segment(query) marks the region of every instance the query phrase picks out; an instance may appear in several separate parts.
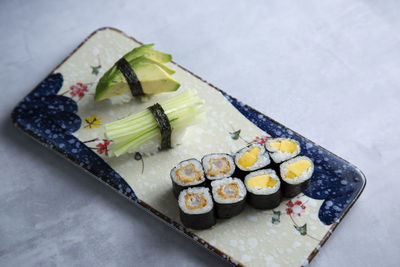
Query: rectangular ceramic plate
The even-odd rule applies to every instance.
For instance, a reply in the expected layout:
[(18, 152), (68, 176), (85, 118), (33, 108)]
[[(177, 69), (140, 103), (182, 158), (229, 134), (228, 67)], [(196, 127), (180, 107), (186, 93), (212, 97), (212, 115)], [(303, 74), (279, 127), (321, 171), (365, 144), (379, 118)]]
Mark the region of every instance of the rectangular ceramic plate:
[[(258, 266), (262, 265), (299, 266), (310, 262), (360, 195), (366, 183), (365, 177), (356, 167), (291, 130), (237, 100), (175, 63), (168, 65), (177, 71), (174, 76), (182, 85), (178, 92), (190, 88), (198, 91), (208, 109), (208, 121), (189, 128), (182, 140), (181, 144), (173, 149), (141, 158), (132, 153), (118, 158), (107, 157), (108, 145), (104, 140), (102, 124), (113, 121), (170, 97), (176, 93), (158, 95), (151, 98), (150, 102), (113, 105), (107, 100), (94, 104), (93, 95), (97, 79), (122, 56), (141, 43), (117, 30), (103, 27), (92, 34), (43, 81), (17, 105), (12, 114), (14, 124), (30, 136), (92, 174), (98, 180), (108, 185), (122, 195), (156, 216), (169, 225), (209, 250), (235, 265)], [(206, 230), (194, 231), (181, 225), (177, 202), (172, 193), (169, 175), (170, 169), (179, 162), (188, 158), (200, 158), (207, 153), (220, 152), (233, 152), (251, 142), (264, 143), (266, 136), (295, 138), (301, 145), (301, 154), (309, 157), (314, 161), (315, 171), (308, 189), (302, 194), (292, 199), (284, 199), (279, 207), (270, 211), (260, 211), (247, 206), (241, 214), (228, 220), (219, 220), (215, 226)], [(240, 131), (240, 138), (231, 133)]]

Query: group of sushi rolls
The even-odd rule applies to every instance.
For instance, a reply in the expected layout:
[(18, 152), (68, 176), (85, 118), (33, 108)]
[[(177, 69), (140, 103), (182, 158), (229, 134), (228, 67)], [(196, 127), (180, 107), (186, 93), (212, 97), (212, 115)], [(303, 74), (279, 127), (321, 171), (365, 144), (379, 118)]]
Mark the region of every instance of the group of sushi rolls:
[(178, 200), (181, 221), (187, 227), (194, 229), (207, 229), (216, 224), (216, 218), (227, 219), (237, 215), (245, 208), (246, 202), (254, 208), (263, 210), (275, 208), (279, 206), (283, 197), (291, 198), (302, 192), (308, 187), (314, 168), (312, 160), (305, 156), (299, 156), (301, 150), (300, 145), (296, 140), (288, 138), (269, 138), (264, 145), (253, 143), (241, 149), (233, 155), (222, 153), (216, 153), (205, 155), (200, 162), (196, 159), (189, 159), (181, 162), (171, 170), (171, 177), (174, 195)]

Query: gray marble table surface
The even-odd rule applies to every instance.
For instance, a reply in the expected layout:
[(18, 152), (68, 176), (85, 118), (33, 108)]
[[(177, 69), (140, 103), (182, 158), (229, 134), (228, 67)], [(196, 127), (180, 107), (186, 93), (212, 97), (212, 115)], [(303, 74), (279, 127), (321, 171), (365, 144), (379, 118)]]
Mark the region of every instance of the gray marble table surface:
[(368, 181), (365, 191), (314, 260), (311, 266), (399, 266), (400, 258), (399, 152), (400, 144), (400, 2), (395, 0), (269, 1), (106, 1), (55, 1), (1, 0), (0, 5), (0, 169), (0, 266), (213, 266), (225, 263), (127, 201), (85, 173), (27, 137), (11, 125), (10, 114), (12, 108), (89, 34), (96, 29), (105, 26), (114, 26), (145, 43), (154, 42), (159, 49), (173, 53), (175, 61), (224, 90), (356, 165), (365, 173)]

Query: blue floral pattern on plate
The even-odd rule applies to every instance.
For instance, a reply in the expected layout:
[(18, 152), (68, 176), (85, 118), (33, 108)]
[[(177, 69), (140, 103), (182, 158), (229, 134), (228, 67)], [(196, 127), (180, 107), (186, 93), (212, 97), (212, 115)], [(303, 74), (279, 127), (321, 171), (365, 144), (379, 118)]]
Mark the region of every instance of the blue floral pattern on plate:
[(57, 94), (61, 88), (63, 83), (63, 76), (59, 73), (51, 75), (47, 78), (27, 96), (23, 100), (14, 110), (12, 114), (13, 121), (17, 126), (36, 139), (45, 145), (59, 152), (72, 161), (87, 170), (95, 176), (132, 200), (137, 200), (136, 196), (131, 188), (120, 175), (116, 172), (99, 156), (78, 139), (71, 134), (81, 127), (82, 120), (76, 114), (78, 108), (77, 104), (73, 99)]

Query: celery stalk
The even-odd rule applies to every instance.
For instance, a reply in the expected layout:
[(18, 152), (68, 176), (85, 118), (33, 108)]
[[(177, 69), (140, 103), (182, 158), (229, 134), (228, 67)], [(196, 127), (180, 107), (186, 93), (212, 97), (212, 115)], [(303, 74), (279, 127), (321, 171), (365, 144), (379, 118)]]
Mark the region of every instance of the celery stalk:
[[(161, 135), (157, 124), (150, 110), (146, 109), (142, 111), (131, 115), (125, 118), (109, 123), (104, 126), (106, 138), (113, 141), (113, 145), (111, 149), (111, 154), (117, 156), (122, 155), (132, 150), (136, 147), (150, 140), (161, 137)], [(172, 133), (180, 129), (185, 128), (198, 122), (205, 119), (205, 114), (204, 101), (198, 97), (196, 90), (187, 90), (161, 103), (160, 104), (169, 120), (172, 129)]]

